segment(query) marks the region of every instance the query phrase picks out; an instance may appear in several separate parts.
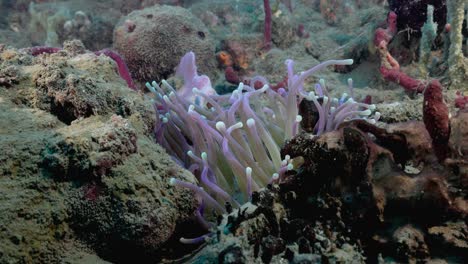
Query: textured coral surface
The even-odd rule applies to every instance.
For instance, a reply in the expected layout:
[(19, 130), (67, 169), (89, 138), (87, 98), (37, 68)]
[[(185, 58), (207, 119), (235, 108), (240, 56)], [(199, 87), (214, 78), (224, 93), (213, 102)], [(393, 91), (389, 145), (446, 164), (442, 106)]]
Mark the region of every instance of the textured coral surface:
[[(1, 60), (2, 67), (12, 67), (16, 69), (18, 81), (13, 87), (2, 85), (0, 96), (0, 145), (4, 151), (0, 155), (1, 207), (0, 258), (2, 263), (52, 263), (64, 258), (77, 261), (103, 262), (87, 253), (94, 251), (107, 260), (152, 256), (156, 258), (155, 252), (171, 238), (179, 224), (189, 217), (194, 210), (193, 197), (189, 192), (170, 189), (168, 179), (176, 174), (193, 181), (192, 176), (174, 163), (161, 147), (155, 144), (150, 136), (156, 118), (150, 102), (141, 95), (129, 89), (116, 73), (116, 66), (111, 59), (91, 53), (74, 54), (71, 44), (69, 49), (50, 55), (46, 54), (35, 57), (14, 49), (4, 49), (0, 53), (3, 58), (8, 52), (10, 60)], [(121, 248), (127, 248), (139, 255), (122, 251), (116, 254)]]
[[(466, 107), (468, 95), (468, 54), (466, 0), (262, 0), (131, 0), (0, 0), (0, 219), (0, 263), (272, 263), (467, 263), (468, 113)], [(303, 80), (300, 73), (331, 59), (346, 61), (314, 71)], [(184, 64), (176, 67), (186, 53)]]

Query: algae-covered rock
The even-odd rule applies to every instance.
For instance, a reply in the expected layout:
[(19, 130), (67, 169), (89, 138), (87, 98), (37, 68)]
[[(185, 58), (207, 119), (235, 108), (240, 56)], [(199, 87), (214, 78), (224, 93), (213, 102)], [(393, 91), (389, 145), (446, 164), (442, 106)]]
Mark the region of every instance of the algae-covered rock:
[(40, 56), (35, 59), (36, 64), (24, 70), (29, 77), (30, 86), (24, 88), (28, 90), (23, 95), (27, 98), (22, 98), (26, 103), (47, 111), (55, 115), (64, 123), (69, 124), (74, 120), (95, 115), (103, 115), (113, 113), (127, 117), (138, 111), (144, 118), (150, 132), (156, 118), (151, 107), (143, 107), (143, 97), (136, 93), (128, 93), (128, 89), (121, 78), (116, 73), (116, 66), (113, 60), (103, 55), (97, 56), (92, 53), (85, 53), (83, 48), (78, 45), (71, 45), (65, 44), (63, 51), (47, 56)]
[(188, 181), (194, 181), (193, 175), (179, 167), (153, 139), (152, 130), (156, 121), (155, 111), (150, 100), (144, 95), (129, 89), (117, 72), (115, 63), (104, 55), (98, 56), (88, 52), (78, 43), (66, 43), (65, 49), (54, 54), (45, 54), (33, 57), (26, 52), (2, 46), (0, 50), (0, 68), (12, 81), (0, 86), (0, 208), (0, 263), (106, 263), (103, 259), (113, 261), (125, 258), (136, 259), (146, 256), (155, 260), (182, 223), (191, 216), (198, 200), (187, 190), (170, 188), (168, 180), (172, 177), (181, 177)]

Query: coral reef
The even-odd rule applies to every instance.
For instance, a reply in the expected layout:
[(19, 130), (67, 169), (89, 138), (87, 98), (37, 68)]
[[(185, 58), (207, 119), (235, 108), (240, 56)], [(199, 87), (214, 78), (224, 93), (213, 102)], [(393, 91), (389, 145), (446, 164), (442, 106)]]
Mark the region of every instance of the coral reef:
[(23, 19), (29, 19), (29, 24), (26, 29), (31, 32), (31, 43), (35, 45), (44, 45), (56, 47), (61, 45), (65, 40), (79, 39), (90, 49), (97, 50), (111, 46), (112, 36), (112, 29), (118, 17), (118, 16), (109, 11), (106, 16), (100, 16), (98, 10), (103, 8), (89, 0), (86, 5), (77, 5), (72, 2), (46, 3), (30, 3), (28, 9), (29, 17)]
[[(295, 263), (317, 263), (322, 261), (363, 263), (364, 259), (359, 246), (349, 235), (342, 223), (340, 214), (343, 204), (338, 200), (331, 197), (318, 198), (315, 206), (305, 200), (292, 189), (270, 186), (269, 188), (254, 193), (251, 202), (223, 217), (219, 229), (217, 237), (213, 238), (204, 249), (188, 260), (190, 262), (197, 262), (204, 261), (212, 263), (278, 263), (282, 262)], [(304, 217), (304, 208), (312, 209), (318, 214)], [(320, 214), (332, 217), (324, 221), (316, 216)]]
[(65, 43), (63, 50), (50, 54), (40, 54), (34, 57), (27, 52), (5, 47), (0, 47), (0, 64), (11, 80), (8, 86), (0, 85), (0, 145), (4, 151), (0, 156), (0, 192), (2, 197), (0, 223), (0, 263), (34, 262), (51, 263), (66, 261), (105, 263), (102, 258), (113, 261), (129, 259), (157, 259), (163, 256), (161, 250), (170, 243), (171, 238), (191, 216), (195, 208), (193, 195), (183, 190), (169, 190), (169, 178), (175, 175), (183, 176), (188, 181), (194, 180), (192, 175), (175, 164), (162, 148), (155, 144), (151, 136), (155, 121), (155, 113), (149, 99), (130, 89), (118, 76), (115, 63), (108, 57), (83, 52), (82, 45), (76, 42)]
[[(467, 256), (461, 252), (466, 245), (466, 232), (461, 221), (467, 215), (466, 202), (456, 189), (450, 188), (443, 169), (431, 166), (426, 152), (431, 152), (430, 138), (422, 124), (410, 123), (389, 126), (383, 130), (363, 121), (352, 121), (338, 130), (315, 137), (305, 133), (299, 135), (286, 143), (282, 150), (282, 155), (291, 155), (291, 159), (303, 158), (302, 165), (289, 172), (278, 184), (269, 185), (266, 189), (253, 193), (251, 202), (225, 216), (218, 227), (218, 235), (210, 239), (205, 249), (192, 258), (192, 262), (204, 259), (214, 259), (229, 252), (239, 259), (249, 262), (277, 263), (282, 260), (297, 263), (305, 259), (314, 262), (318, 260), (362, 262), (365, 255), (366, 261), (377, 262), (381, 251), (385, 256), (385, 262), (393, 260), (409, 263), (420, 261), (429, 261), (450, 256), (453, 251), (458, 258), (455, 262), (463, 262)], [(429, 163), (422, 172), (414, 176), (404, 173), (396, 163), (406, 164), (407, 160), (422, 159)], [(364, 132), (371, 133), (376, 139), (372, 140)], [(406, 155), (406, 160), (397, 160)], [(412, 139), (419, 137), (419, 142)], [(440, 247), (448, 249), (444, 252)], [(427, 135), (421, 138), (422, 133)]]
[(0, 1), (0, 81), (0, 235), (0, 263), (420, 263), (467, 263), (468, 112), (466, 0), (369, 0), (264, 0), (199, 0), (102, 0), (10, 0)]

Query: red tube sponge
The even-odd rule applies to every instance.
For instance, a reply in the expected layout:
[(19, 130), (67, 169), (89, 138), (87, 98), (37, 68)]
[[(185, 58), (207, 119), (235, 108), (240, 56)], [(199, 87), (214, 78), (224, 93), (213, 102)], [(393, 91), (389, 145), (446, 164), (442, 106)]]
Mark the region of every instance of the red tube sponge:
[(112, 59), (117, 65), (119, 74), (121, 78), (125, 80), (129, 88), (133, 90), (137, 90), (137, 88), (133, 81), (132, 77), (130, 73), (126, 63), (122, 57), (116, 52), (113, 51), (109, 49), (104, 49), (102, 50), (94, 52), (96, 53), (94, 54), (99, 55), (103, 54)]
[(271, 41), (272, 27), (272, 14), (270, 5), (269, 0), (265, 0), (263, 1), (264, 5), (265, 18), (264, 29), (264, 46), (265, 50), (269, 50), (271, 48), (271, 44), (272, 40)]
[(393, 82), (400, 85), (401, 86), (406, 90), (408, 91), (412, 91), (420, 93), (424, 91), (425, 85), (424, 81), (415, 79), (409, 76), (403, 72), (398, 69), (389, 69), (384, 66), (380, 66), (380, 72), (385, 80)]
[(445, 104), (442, 92), (442, 86), (438, 80), (432, 80), (427, 86), (424, 92), (423, 113), (423, 119), (426, 129), (429, 133), (432, 139), (432, 144), (436, 155), (440, 162), (446, 158), (448, 150), (448, 142), (450, 134), (450, 130), (449, 111), (447, 105)]

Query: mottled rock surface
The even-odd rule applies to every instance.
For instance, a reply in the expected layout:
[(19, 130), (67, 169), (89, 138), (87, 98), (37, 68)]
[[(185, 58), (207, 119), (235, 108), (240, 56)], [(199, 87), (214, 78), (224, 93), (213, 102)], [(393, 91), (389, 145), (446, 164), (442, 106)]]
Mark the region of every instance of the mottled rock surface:
[(110, 261), (145, 258), (155, 260), (182, 223), (191, 216), (196, 205), (192, 194), (186, 190), (170, 188), (169, 177), (181, 177), (189, 181), (195, 180), (192, 175), (175, 164), (160, 146), (154, 143), (152, 132), (155, 121), (155, 113), (150, 101), (144, 95), (129, 89), (117, 73), (115, 63), (106, 56), (97, 56), (82, 49), (72, 43), (68, 43), (63, 51), (33, 57), (21, 51), (4, 47), (0, 48), (0, 69), (13, 69), (8, 76), (15, 81), (0, 85), (0, 158), (0, 263), (56, 263), (62, 261), (69, 263), (105, 263), (104, 259)]
[[(411, 122), (388, 125), (383, 129), (361, 120), (345, 123), (338, 130), (318, 136), (302, 133), (287, 142), (282, 149), (282, 156), (289, 155), (300, 165), (266, 188), (252, 194), (251, 202), (223, 217), (218, 226), (213, 232), (204, 249), (192, 257), (191, 261), (226, 263), (323, 263), (393, 263), (397, 262), (408, 263), (464, 263), (467, 259), (466, 248), (467, 240), (465, 219), (468, 211), (466, 204), (466, 189), (461, 188), (460, 175), (443, 168), (448, 164), (438, 164), (431, 146), (431, 140), (422, 122)], [(407, 168), (413, 164), (422, 164), (419, 172), (407, 173)]]

